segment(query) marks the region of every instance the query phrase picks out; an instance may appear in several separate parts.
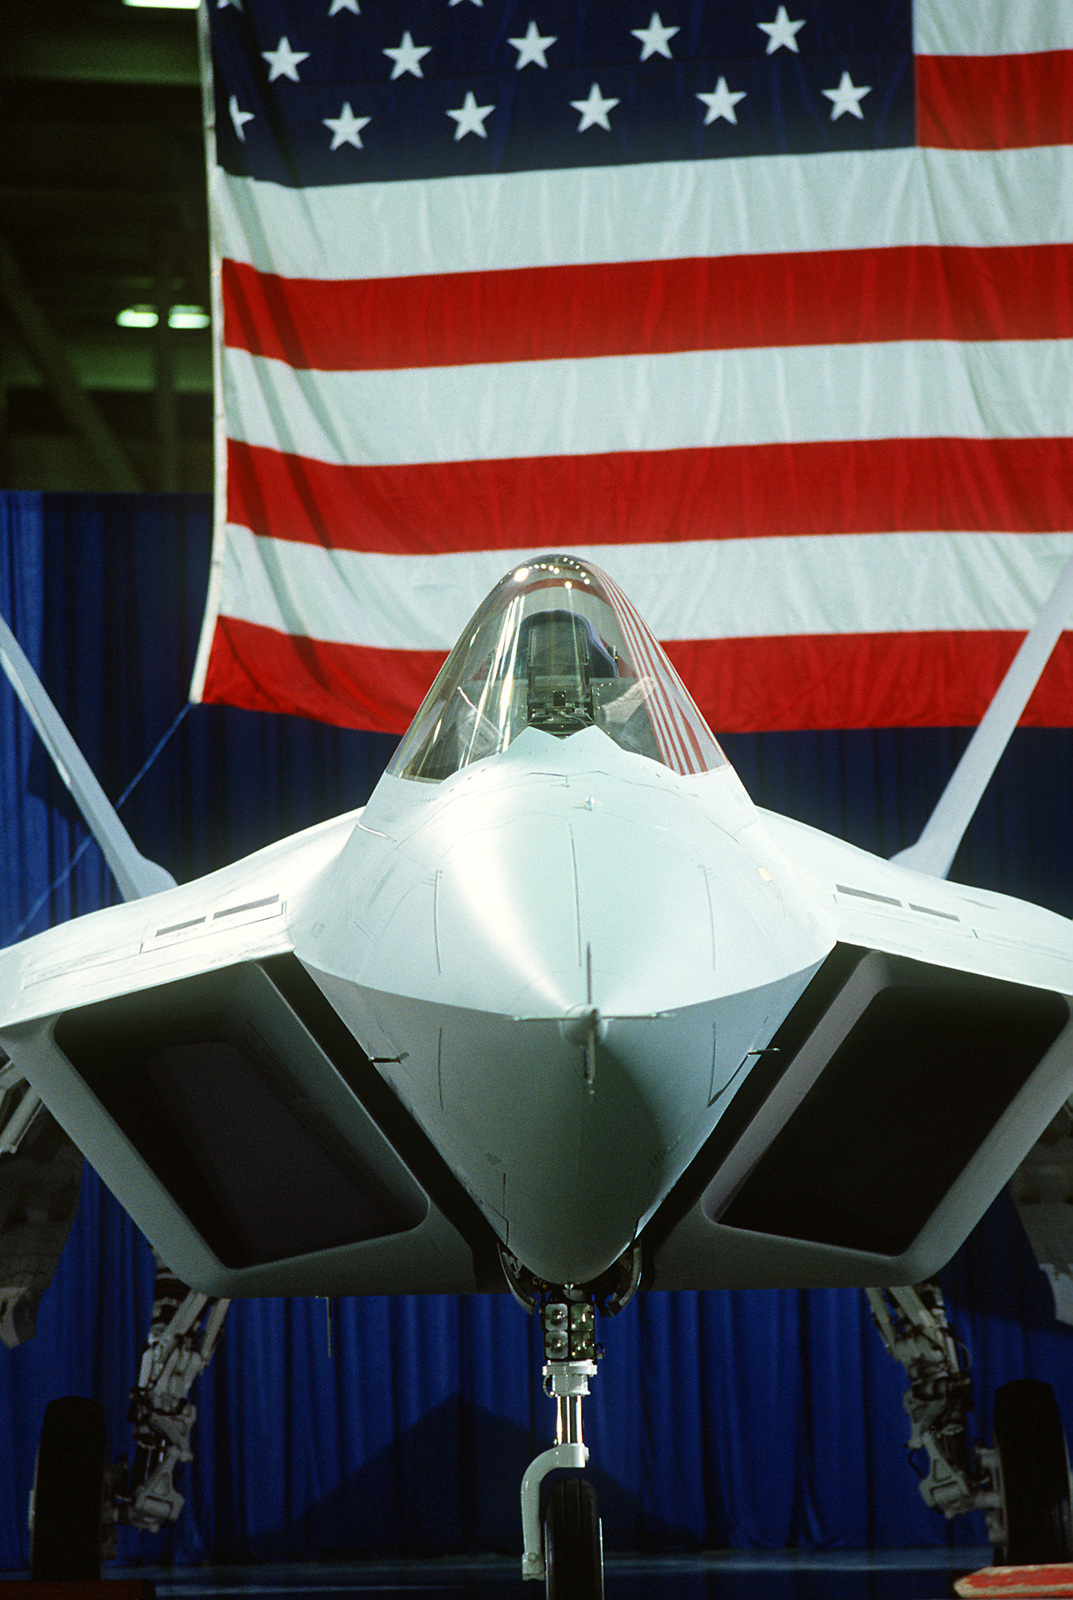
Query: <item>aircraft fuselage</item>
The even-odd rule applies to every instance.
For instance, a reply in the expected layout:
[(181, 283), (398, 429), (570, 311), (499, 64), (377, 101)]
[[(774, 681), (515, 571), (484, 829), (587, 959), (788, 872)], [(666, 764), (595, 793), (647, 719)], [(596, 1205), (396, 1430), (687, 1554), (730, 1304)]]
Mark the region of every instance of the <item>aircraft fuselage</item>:
[[(462, 1179), (504, 1243), (531, 1271), (554, 1282), (584, 1282), (597, 1276), (624, 1251), (707, 1137), (741, 1079), (834, 943), (832, 928), (784, 870), (730, 767), (685, 777), (619, 747), (594, 728), (563, 741), (530, 729), (506, 752), (432, 785), (389, 776), (383, 779), (336, 867), (347, 911), (316, 929), (295, 928), (295, 951), (395, 1090)], [(348, 862), (361, 863), (354, 886), (347, 888)]]

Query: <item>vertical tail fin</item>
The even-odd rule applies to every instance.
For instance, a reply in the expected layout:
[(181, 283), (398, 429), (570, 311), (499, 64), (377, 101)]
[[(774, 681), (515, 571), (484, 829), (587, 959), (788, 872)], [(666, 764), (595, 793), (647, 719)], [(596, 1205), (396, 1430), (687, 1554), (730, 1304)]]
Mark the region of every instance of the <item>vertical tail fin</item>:
[(174, 886), (176, 880), (161, 866), (142, 856), (85, 760), (38, 677), (6, 623), (0, 617), (0, 664), (48, 751), (59, 774), (78, 805), (109, 866), (126, 901), (137, 898)]
[(1013, 661), (917, 842), (891, 859), (937, 877), (946, 878), (960, 842), (1013, 731), (1073, 609), (1073, 557), (1068, 558), (1051, 593)]

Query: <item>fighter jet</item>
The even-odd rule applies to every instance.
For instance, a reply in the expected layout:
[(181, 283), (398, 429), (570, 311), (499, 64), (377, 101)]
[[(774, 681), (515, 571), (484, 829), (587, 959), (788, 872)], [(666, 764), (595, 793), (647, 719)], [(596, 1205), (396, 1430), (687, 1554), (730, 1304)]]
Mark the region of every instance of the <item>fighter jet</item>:
[[(930, 1499), (944, 1511), (987, 1507), (998, 1546), (1016, 1560), (1051, 1556), (1023, 1526), (1068, 1524), (1068, 1487), (1013, 1482), (1025, 1430), (1065, 1462), (1061, 1425), (1035, 1391), (1010, 1399), (1006, 1482), (998, 1453), (964, 1444), (964, 1382), (936, 1290), (916, 1290), (949, 1258), (1073, 1093), (1073, 923), (1019, 900), (946, 882), (948, 863), (1017, 712), (1007, 704), (914, 850), (892, 862), (755, 807), (654, 636), (610, 577), (575, 556), (528, 559), (504, 577), (468, 623), (367, 805), (180, 887), (138, 856), (10, 639), (4, 651), (24, 698), (115, 867), (128, 903), (84, 916), (0, 952), (0, 1043), (9, 1055), (7, 1147), (13, 1150), (38, 1101), (116, 1194), (166, 1265), (173, 1324), (144, 1365), (141, 1484), (114, 1497), (136, 1523), (175, 1513), (184, 1383), (207, 1358), (231, 1296), (509, 1291), (544, 1324), (546, 1388), (556, 1403), (556, 1444), (533, 1462), (522, 1485), (523, 1571), (556, 1600), (603, 1594), (600, 1528), (581, 1429), (582, 1400), (597, 1369), (596, 1317), (618, 1312), (637, 1289), (856, 1284), (869, 1288), (884, 1337), (917, 1376), (916, 1430), (931, 1456)], [(46, 1422), (35, 1506), (35, 1571), (69, 1577), (70, 1477), (50, 1463), (82, 1452), (91, 1481), (83, 1542), (99, 1564), (101, 1441), (71, 1409)], [(1069, 606), (1068, 575), (1044, 618), (1055, 635)]]

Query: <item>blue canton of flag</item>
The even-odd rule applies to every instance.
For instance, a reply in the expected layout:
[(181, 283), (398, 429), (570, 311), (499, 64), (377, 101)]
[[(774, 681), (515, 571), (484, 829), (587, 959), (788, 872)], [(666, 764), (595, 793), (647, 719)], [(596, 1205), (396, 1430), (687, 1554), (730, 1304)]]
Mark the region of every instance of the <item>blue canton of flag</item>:
[(301, 6), (267, 3), (243, 10), (229, 0), (211, 10), (216, 77), (218, 159), (226, 171), (290, 185), (386, 181), (549, 168), (898, 146), (913, 140), (913, 57), (909, 0), (874, 7), (852, 0), (792, 10), (760, 0), (730, 9), (695, 0), (663, 15), (644, 6), (556, 0), (527, 5), (440, 0), (352, 0)]

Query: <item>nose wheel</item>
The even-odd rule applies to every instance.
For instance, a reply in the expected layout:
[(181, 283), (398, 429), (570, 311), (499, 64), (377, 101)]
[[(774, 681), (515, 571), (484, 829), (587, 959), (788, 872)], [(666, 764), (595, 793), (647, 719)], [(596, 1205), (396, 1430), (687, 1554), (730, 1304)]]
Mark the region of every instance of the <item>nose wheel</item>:
[(603, 1578), (602, 1534), (595, 1489), (584, 1477), (554, 1481), (548, 1490), (544, 1522), (545, 1583), (547, 1600), (604, 1600)]

